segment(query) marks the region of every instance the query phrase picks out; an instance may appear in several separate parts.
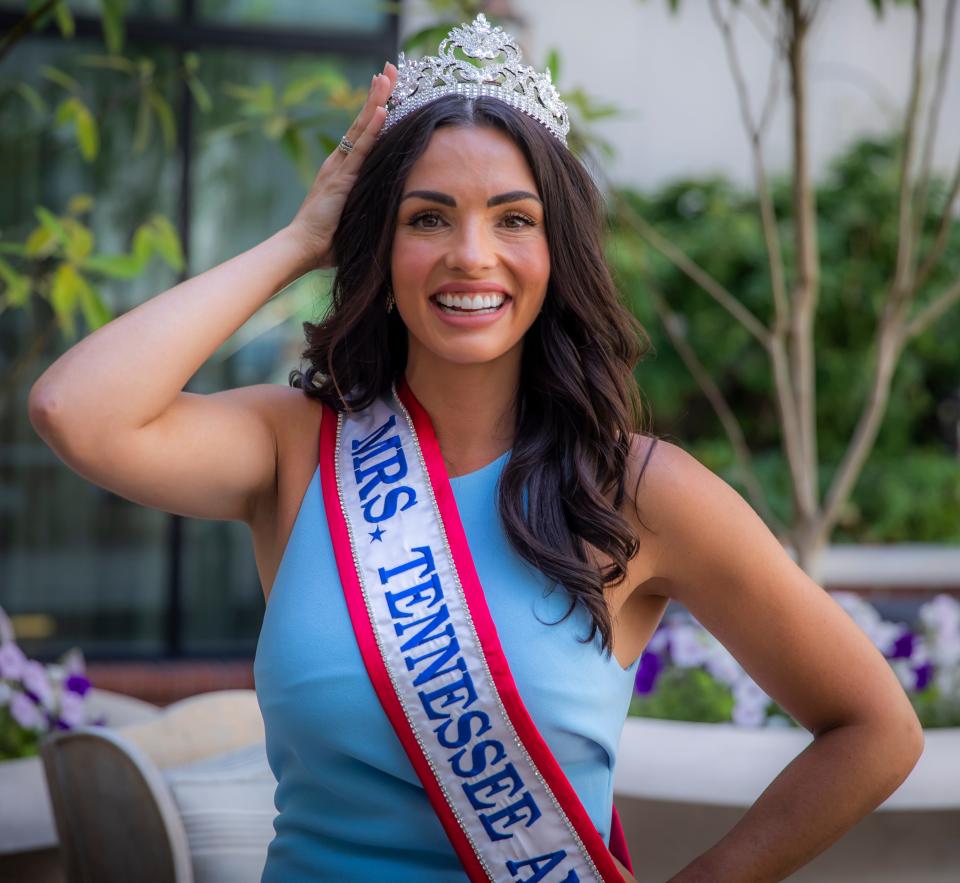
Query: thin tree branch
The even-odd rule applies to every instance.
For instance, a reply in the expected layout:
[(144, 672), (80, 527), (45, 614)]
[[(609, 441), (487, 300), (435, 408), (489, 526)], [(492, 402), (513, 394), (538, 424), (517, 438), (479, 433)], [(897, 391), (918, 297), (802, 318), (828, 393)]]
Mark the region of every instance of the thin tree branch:
[(870, 452), (882, 422), (889, 396), (891, 381), (902, 346), (902, 339), (894, 328), (881, 324), (881, 331), (878, 335), (874, 369), (870, 388), (853, 434), (828, 490), (817, 527), (815, 541), (818, 545), (825, 542), (837, 521), (842, 504), (848, 497)]
[(914, 286), (909, 283), (913, 264), (913, 226), (911, 170), (913, 160), (921, 91), (924, 18), (924, 0), (915, 0), (916, 6), (911, 72), (911, 83), (907, 110), (905, 115), (900, 173), (900, 181), (898, 203), (898, 245), (894, 275), (888, 296), (896, 304), (909, 298), (914, 292)]
[(32, 30), (36, 22), (50, 11), (61, 0), (47, 0), (44, 4), (26, 15), (11, 28), (0, 40), (0, 62), (8, 55), (16, 43)]
[(818, 504), (818, 456), (816, 430), (816, 372), (813, 329), (819, 295), (820, 275), (816, 217), (816, 196), (810, 168), (807, 138), (806, 41), (817, 7), (813, 6), (805, 15), (799, 0), (785, 0), (787, 61), (789, 66), (792, 117), (794, 234), (796, 258), (796, 276), (792, 293), (792, 312), (789, 331), (790, 355), (802, 454), (801, 463), (796, 472), (800, 479), (796, 485), (796, 504), (802, 521), (808, 522), (815, 518)]
[(953, 30), (957, 4), (957, 0), (947, 0), (944, 17), (943, 33), (939, 58), (935, 88), (929, 109), (917, 189), (914, 206), (914, 238), (919, 244), (925, 213), (933, 149), (942, 106), (953, 41)]
[(673, 311), (666, 299), (647, 274), (646, 288), (666, 330), (674, 346), (715, 412), (731, 444), (747, 494), (753, 506), (774, 533), (782, 533), (784, 527), (768, 505), (765, 494), (753, 467), (752, 457), (740, 424), (721, 391), (701, 362), (682, 329), (683, 317)]
[(763, 229), (770, 264), (771, 284), (775, 309), (774, 332), (786, 324), (788, 306), (787, 302), (783, 263), (775, 212), (769, 192), (763, 161), (761, 134), (753, 122), (750, 106), (749, 94), (743, 74), (729, 22), (720, 12), (717, 0), (710, 0), (711, 12), (721, 32), (731, 71), (737, 92), (741, 116), (749, 138)]
[(928, 255), (916, 274), (915, 287), (917, 291), (921, 290), (938, 263), (946, 246), (950, 227), (953, 222), (953, 211), (960, 193), (960, 158), (959, 156), (935, 238)]
[(952, 306), (960, 301), (960, 279), (958, 279), (942, 293), (936, 297), (927, 305), (916, 313), (903, 328), (902, 331), (905, 341), (909, 341), (925, 331), (930, 324)]
[(712, 297), (746, 328), (765, 348), (769, 349), (770, 334), (767, 328), (739, 301), (725, 288), (679, 248), (655, 229), (632, 208), (616, 191), (612, 191), (617, 204), (618, 214), (625, 223)]

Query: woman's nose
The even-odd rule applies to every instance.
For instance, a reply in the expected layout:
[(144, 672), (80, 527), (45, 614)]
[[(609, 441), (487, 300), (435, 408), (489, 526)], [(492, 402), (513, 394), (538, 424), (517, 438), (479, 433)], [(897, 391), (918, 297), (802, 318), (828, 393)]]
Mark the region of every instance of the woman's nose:
[(470, 272), (491, 267), (496, 264), (496, 253), (492, 237), (482, 223), (466, 223), (461, 225), (455, 234), (449, 241), (449, 247), (445, 260), (446, 267), (451, 270)]

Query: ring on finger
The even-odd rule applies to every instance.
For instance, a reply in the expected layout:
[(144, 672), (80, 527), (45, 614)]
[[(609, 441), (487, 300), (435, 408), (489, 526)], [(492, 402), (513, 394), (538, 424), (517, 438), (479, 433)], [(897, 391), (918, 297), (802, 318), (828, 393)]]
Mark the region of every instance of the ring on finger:
[(337, 149), (341, 152), (347, 155), (351, 152), (355, 145), (344, 134), (341, 138), (338, 144)]

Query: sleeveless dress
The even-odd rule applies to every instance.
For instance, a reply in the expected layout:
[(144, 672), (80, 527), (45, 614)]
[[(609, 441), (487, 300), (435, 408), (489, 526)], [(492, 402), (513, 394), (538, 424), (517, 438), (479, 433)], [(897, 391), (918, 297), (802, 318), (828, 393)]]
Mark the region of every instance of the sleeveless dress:
[[(276, 779), (274, 830), (260, 883), (369, 883), (378, 879), (395, 883), (468, 883), (468, 878), (376, 694), (359, 653), (343, 594), (324, 511), (318, 466), (305, 493), (267, 603), (254, 659), (255, 690), (264, 719), (267, 757)], [(524, 704), (608, 847), (616, 754), (640, 659), (625, 670), (601, 649), (599, 632), (592, 643), (578, 643), (589, 634), (589, 615), (578, 605), (564, 622), (554, 625), (569, 607), (570, 593), (520, 557), (509, 544), (496, 509), (496, 482), (511, 451), (479, 470), (449, 480), (500, 642)]]

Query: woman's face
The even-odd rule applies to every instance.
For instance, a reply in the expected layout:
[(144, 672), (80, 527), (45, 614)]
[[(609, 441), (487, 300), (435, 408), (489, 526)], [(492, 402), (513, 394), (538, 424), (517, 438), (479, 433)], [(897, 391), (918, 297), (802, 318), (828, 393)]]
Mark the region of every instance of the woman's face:
[[(438, 129), (406, 179), (399, 205), (391, 257), (392, 284), (397, 309), (408, 330), (408, 361), (416, 363), (425, 356), (462, 364), (488, 362), (515, 350), (518, 357), (523, 337), (542, 307), (548, 284), (550, 265), (542, 202), (531, 171), (521, 151), (506, 134), (488, 127), (446, 127)], [(460, 290), (446, 292), (446, 297), (471, 298), (460, 306), (472, 307), (474, 294), (490, 298), (508, 297), (495, 313), (444, 312), (435, 299), (441, 286)]]

